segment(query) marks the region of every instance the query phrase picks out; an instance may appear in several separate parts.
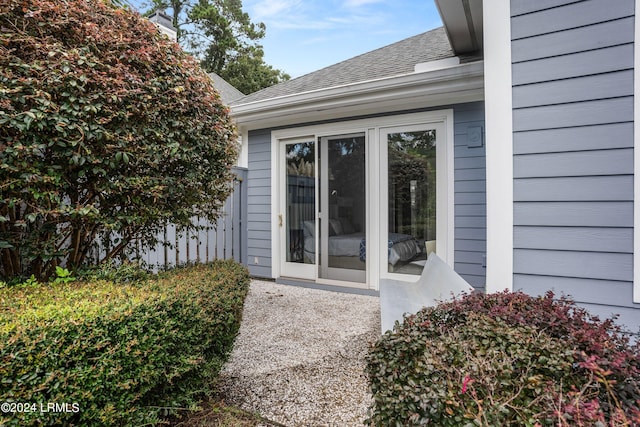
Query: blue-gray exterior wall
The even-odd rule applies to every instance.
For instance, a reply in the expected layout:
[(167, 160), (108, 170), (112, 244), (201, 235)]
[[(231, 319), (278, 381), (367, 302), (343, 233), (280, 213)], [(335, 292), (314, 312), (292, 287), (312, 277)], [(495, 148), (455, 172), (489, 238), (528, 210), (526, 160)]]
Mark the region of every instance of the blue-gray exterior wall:
[(248, 152), (248, 178), (247, 191), (248, 195), (247, 206), (247, 249), (248, 267), (251, 274), (257, 277), (271, 278), (272, 253), (271, 248), (271, 131), (267, 130), (249, 131)]
[(635, 331), (640, 327), (640, 304), (633, 304), (633, 103), (634, 0), (593, 0), (583, 1), (539, 0), (511, 0), (514, 180), (514, 289), (537, 295), (553, 289), (558, 294), (567, 294), (594, 313), (608, 318), (613, 313), (620, 314), (620, 321)]
[[(484, 290), (486, 273), (485, 263), (486, 251), (486, 167), (484, 137), (484, 102), (454, 105), (454, 128), (455, 132), (454, 141), (455, 154), (454, 161), (454, 222), (455, 226), (454, 235), (454, 269), (476, 289)], [(470, 132), (478, 127), (482, 129), (483, 137), (482, 145), (478, 146), (470, 141)]]
[[(482, 102), (437, 107), (436, 109), (454, 108), (455, 148), (454, 172), (455, 212), (455, 270), (473, 286), (483, 290), (485, 283), (484, 257), (486, 252), (486, 202), (485, 179), (485, 156), (484, 143), (479, 147), (469, 147), (469, 128), (484, 128), (484, 106)], [(251, 274), (258, 277), (271, 277), (271, 195), (271, 129), (249, 131), (248, 212), (248, 266)], [(367, 118), (372, 116), (348, 118), (353, 119)], [(394, 116), (403, 112), (393, 112)]]

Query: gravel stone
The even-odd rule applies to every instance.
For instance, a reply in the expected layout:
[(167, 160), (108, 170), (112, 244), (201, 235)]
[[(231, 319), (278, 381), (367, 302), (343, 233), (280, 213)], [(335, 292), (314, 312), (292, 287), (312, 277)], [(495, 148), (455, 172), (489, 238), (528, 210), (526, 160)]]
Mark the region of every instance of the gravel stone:
[(222, 398), (227, 402), (249, 411), (257, 412), (267, 419), (288, 426), (362, 426), (371, 400), (364, 368), (368, 344), (380, 337), (380, 307), (378, 297), (342, 293), (284, 285), (258, 280), (252, 282), (245, 304), (240, 332), (229, 360), (221, 372), (219, 387)]

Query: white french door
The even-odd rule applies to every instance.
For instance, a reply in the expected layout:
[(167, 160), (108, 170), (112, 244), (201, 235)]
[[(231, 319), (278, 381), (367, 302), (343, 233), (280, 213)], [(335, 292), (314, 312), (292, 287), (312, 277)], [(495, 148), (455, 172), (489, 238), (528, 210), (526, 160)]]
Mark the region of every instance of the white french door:
[(453, 111), (443, 110), (279, 130), (272, 133), (273, 167), (276, 173), (273, 188), (273, 209), (275, 221), (272, 231), (274, 255), (274, 277), (286, 277), (347, 286), (378, 288), (379, 278), (417, 279), (429, 254), (435, 251), (446, 263), (453, 264)]
[(362, 283), (366, 283), (366, 257), (360, 252), (366, 240), (367, 220), (366, 209), (367, 205), (366, 194), (366, 143), (365, 132), (359, 133), (323, 137), (319, 138), (320, 147), (319, 152), (320, 177), (318, 215), (319, 221), (320, 239), (318, 263), (319, 268), (318, 275), (319, 279)]
[(453, 228), (449, 213), (453, 214), (452, 173), (452, 165), (448, 165), (449, 153), (444, 122), (413, 125), (404, 125), (379, 129), (380, 169), (380, 239), (380, 277), (403, 277), (407, 280), (421, 274), (427, 258), (433, 251), (446, 261), (451, 259)]
[(360, 249), (366, 237), (366, 166), (365, 151), (366, 139), (364, 133), (294, 139), (280, 141), (280, 185), (281, 195), (278, 223), (281, 244), (280, 263), (281, 276), (326, 281), (335, 281), (364, 283), (366, 279), (366, 259), (360, 256)]
[(317, 191), (316, 143), (313, 137), (279, 141), (279, 191), (280, 197), (277, 223), (279, 231), (280, 253), (280, 275), (288, 277), (315, 280), (317, 275), (316, 259), (317, 213), (316, 201)]

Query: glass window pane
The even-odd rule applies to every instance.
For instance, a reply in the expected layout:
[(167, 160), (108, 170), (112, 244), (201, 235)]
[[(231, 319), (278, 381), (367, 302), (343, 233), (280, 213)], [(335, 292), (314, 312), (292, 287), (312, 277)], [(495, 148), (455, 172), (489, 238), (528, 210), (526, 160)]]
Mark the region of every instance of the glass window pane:
[(286, 213), (287, 258), (288, 262), (315, 264), (315, 143), (311, 142), (286, 144), (287, 215)]
[(421, 274), (427, 255), (435, 250), (436, 232), (436, 130), (392, 133), (387, 135), (389, 200), (388, 213), (389, 222), (388, 251), (388, 271), (406, 274)]
[(364, 135), (342, 137), (328, 140), (328, 215), (329, 221), (328, 228), (329, 250), (328, 267), (365, 271), (366, 267), (366, 260), (360, 257), (360, 245), (366, 234), (366, 206), (365, 199), (366, 195), (365, 174), (365, 139)]

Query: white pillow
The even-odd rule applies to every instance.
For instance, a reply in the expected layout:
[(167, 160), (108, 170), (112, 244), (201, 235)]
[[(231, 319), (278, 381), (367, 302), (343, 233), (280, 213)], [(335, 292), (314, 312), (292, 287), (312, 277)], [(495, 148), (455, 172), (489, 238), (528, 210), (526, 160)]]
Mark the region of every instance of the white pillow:
[[(337, 219), (331, 219), (330, 221), (330, 235), (340, 235), (344, 234), (341, 222)], [(332, 234), (331, 232), (332, 230), (333, 232)]]
[(311, 220), (307, 220), (309, 221), (303, 221), (303, 227), (305, 236), (315, 237), (315, 221)]

